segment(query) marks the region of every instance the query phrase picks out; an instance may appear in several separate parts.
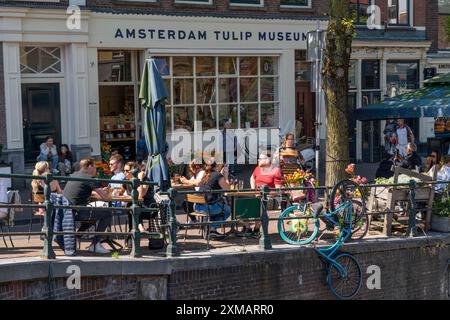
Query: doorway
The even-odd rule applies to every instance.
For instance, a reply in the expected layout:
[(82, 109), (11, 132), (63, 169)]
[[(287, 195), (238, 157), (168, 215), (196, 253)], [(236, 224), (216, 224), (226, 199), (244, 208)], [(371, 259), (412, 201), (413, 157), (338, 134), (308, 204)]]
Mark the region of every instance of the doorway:
[(40, 150), (40, 144), (44, 141), (46, 136), (52, 136), (56, 145), (61, 145), (61, 127), (60, 104), (60, 83), (41, 83), (39, 84), (22, 84), (22, 102), (23, 124), (23, 129), (25, 156), (25, 162), (35, 162)]
[(298, 133), (300, 133), (300, 137), (297, 137), (297, 139), (303, 136), (315, 138), (315, 126), (316, 120), (315, 99), (315, 95), (310, 89), (310, 82), (306, 81), (296, 81), (296, 120), (300, 120), (302, 126)]
[(381, 161), (381, 134), (380, 121), (362, 121), (362, 161), (372, 163)]

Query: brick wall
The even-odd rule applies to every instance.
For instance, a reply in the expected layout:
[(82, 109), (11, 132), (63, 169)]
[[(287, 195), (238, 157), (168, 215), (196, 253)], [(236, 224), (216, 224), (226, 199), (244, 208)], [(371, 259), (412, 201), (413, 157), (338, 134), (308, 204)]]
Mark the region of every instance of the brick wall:
[(265, 0), (263, 8), (255, 7), (238, 7), (230, 5), (228, 0), (213, 0), (212, 5), (199, 4), (201, 5), (191, 4), (185, 4), (175, 3), (175, 0), (161, 0), (156, 2), (142, 3), (136, 2), (96, 0), (87, 0), (87, 6), (91, 8), (99, 7), (112, 8), (141, 8), (152, 9), (160, 11), (187, 13), (187, 12), (208, 13), (212, 12), (217, 13), (226, 13), (253, 14), (270, 16), (277, 15), (281, 13), (285, 16), (292, 16), (294, 17), (299, 15), (306, 16), (323, 16), (328, 9), (329, 0), (316, 0), (312, 1), (312, 8), (302, 8), (294, 9), (280, 8), (280, 0)]
[(6, 147), (6, 113), (5, 104), (4, 73), (3, 52), (3, 44), (4, 43), (0, 42), (0, 145), (1, 143), (5, 149)]
[(425, 7), (423, 9), (426, 13), (424, 16), (423, 13), (424, 11), (416, 13), (426, 17), (426, 29), (427, 39), (432, 41), (432, 43), (429, 52), (436, 52), (439, 46), (439, 25), (440, 17), (438, 11), (438, 0), (428, 0)]
[[(254, 300), (269, 299), (334, 299), (327, 285), (323, 284), (323, 265), (313, 248), (301, 248), (289, 247), (289, 249), (252, 252), (198, 257), (185, 257), (181, 259), (154, 259), (145, 261), (117, 260), (107, 263), (99, 261), (89, 263), (89, 268), (97, 275), (87, 275), (82, 278), (80, 290), (67, 290), (66, 285), (65, 264), (72, 263), (63, 260), (51, 262), (54, 270), (60, 269), (51, 281), (46, 275), (51, 268), (44, 262), (32, 262), (21, 266), (0, 267), (0, 299), (168, 299), (185, 300), (250, 299)], [(353, 253), (361, 264), (363, 277), (362, 286), (355, 299), (450, 299), (449, 290), (450, 236), (434, 238), (393, 240), (389, 241), (373, 241), (356, 244), (347, 244), (345, 250)], [(380, 268), (381, 290), (371, 290), (367, 289), (368, 267), (374, 265)], [(38, 279), (27, 280), (30, 275), (34, 275)], [(86, 273), (87, 267), (81, 267), (82, 274)]]

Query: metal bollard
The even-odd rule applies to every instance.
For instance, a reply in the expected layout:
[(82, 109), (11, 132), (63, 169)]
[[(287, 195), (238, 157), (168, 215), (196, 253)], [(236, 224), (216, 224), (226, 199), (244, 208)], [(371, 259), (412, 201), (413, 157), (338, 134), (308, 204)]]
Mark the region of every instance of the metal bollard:
[(272, 247), (268, 231), (269, 219), (268, 215), (267, 214), (267, 201), (268, 203), (267, 195), (269, 192), (269, 188), (267, 185), (263, 185), (261, 188), (262, 201), (261, 202), (261, 228), (262, 232), (261, 235), (259, 242), (259, 246), (261, 249), (268, 250), (272, 249)]
[(141, 252), (140, 243), (141, 235), (138, 227), (140, 218), (141, 210), (138, 201), (139, 194), (138, 189), (140, 182), (138, 178), (138, 170), (136, 169), (132, 171), (133, 178), (131, 179), (132, 185), (132, 190), (131, 194), (132, 200), (132, 222), (133, 228), (131, 231), (133, 240), (132, 245), (132, 249), (130, 255), (132, 257), (141, 257)]
[(172, 188), (168, 189), (169, 194), (170, 202), (166, 210), (168, 210), (169, 228), (169, 244), (167, 245), (166, 252), (167, 257), (179, 256), (180, 254), (178, 250), (176, 240), (177, 242), (177, 232), (178, 226), (176, 218), (176, 205), (175, 198), (177, 195), (177, 190)]
[(409, 187), (410, 191), (409, 194), (409, 214), (408, 229), (407, 234), (411, 237), (413, 237), (417, 235), (416, 222), (416, 212), (415, 199), (415, 195), (416, 181), (411, 179), (409, 183)]
[(46, 259), (55, 259), (56, 255), (52, 247), (53, 235), (53, 226), (51, 222), (52, 220), (53, 206), (50, 200), (51, 189), (50, 184), (53, 180), (53, 176), (50, 172), (49, 174), (45, 176), (45, 180), (44, 193), (45, 199), (44, 203), (45, 207), (45, 212), (42, 230), (44, 233), (44, 244), (43, 249), (41, 253), (41, 258)]

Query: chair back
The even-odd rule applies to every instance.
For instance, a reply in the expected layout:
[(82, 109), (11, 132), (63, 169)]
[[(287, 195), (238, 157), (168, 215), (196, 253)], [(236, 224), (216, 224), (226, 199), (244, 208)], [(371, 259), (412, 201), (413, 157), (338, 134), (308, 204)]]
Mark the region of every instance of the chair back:
[(207, 202), (204, 194), (186, 194), (186, 201), (189, 203), (206, 204)]

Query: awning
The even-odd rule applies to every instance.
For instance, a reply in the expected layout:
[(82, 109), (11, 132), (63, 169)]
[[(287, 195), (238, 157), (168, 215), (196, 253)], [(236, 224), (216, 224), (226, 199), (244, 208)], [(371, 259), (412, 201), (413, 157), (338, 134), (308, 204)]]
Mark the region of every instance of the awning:
[(355, 110), (355, 116), (357, 120), (378, 120), (387, 119), (410, 118), (433, 117), (450, 117), (450, 74), (440, 75), (424, 81), (424, 87), (412, 92), (405, 93), (394, 98), (389, 98), (380, 103), (370, 105), (366, 107)]

